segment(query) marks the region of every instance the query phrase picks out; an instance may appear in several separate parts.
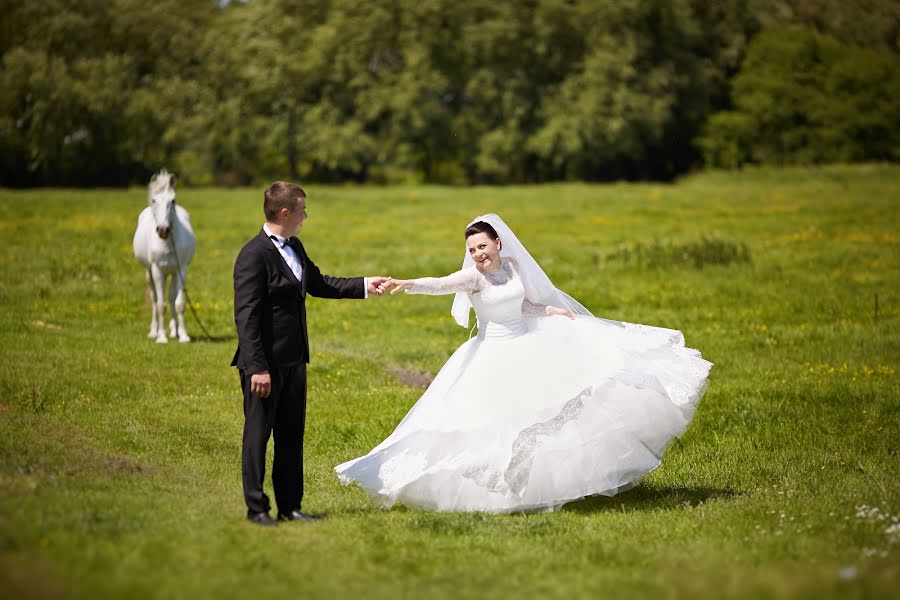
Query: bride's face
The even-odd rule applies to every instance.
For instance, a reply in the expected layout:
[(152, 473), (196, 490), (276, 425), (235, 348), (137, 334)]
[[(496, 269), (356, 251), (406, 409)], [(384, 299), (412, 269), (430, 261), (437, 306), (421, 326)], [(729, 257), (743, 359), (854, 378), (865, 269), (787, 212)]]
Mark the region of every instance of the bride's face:
[(500, 247), (500, 241), (491, 239), (487, 233), (478, 233), (468, 237), (466, 241), (468, 250), (474, 261), (478, 266), (484, 270), (490, 271), (499, 267), (501, 263), (499, 255)]

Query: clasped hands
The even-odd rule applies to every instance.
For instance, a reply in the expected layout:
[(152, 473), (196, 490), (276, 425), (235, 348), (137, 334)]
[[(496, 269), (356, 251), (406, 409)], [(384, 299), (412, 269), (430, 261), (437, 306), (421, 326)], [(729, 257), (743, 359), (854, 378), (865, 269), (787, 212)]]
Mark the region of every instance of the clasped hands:
[(383, 295), (389, 291), (394, 294), (402, 290), (409, 290), (412, 286), (412, 281), (406, 280), (395, 279), (391, 277), (378, 276), (376, 277), (368, 277), (368, 293), (379, 296)]
[(391, 277), (379, 276), (367, 277), (368, 287), (368, 293), (373, 295), (380, 296), (389, 291), (393, 294), (402, 289), (409, 289), (411, 286), (411, 282), (407, 280), (398, 280)]

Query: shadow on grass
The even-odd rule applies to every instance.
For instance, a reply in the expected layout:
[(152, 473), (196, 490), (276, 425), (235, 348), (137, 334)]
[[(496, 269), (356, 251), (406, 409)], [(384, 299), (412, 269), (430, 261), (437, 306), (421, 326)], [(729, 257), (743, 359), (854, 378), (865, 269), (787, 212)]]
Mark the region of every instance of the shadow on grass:
[[(592, 496), (565, 504), (560, 508), (558, 512), (592, 513), (630, 511), (648, 511), (674, 509), (684, 509), (686, 504), (694, 506), (712, 499), (728, 499), (740, 497), (744, 494), (732, 490), (707, 487), (678, 487), (674, 486), (654, 487), (646, 485), (640, 485), (614, 496)], [(480, 517), (490, 513), (466, 512), (456, 513), (452, 512), (442, 513), (404, 506), (401, 501), (387, 509), (373, 504), (362, 507), (345, 508), (325, 513), (316, 513), (320, 516), (370, 516), (374, 514), (391, 515), (401, 514), (418, 515), (437, 515), (441, 518), (445, 518), (449, 515), (461, 518), (474, 515)], [(538, 510), (491, 515), (504, 518), (528, 517), (535, 514), (547, 514), (543, 511)]]
[(195, 336), (197, 335), (191, 337), (191, 342), (202, 343), (210, 343), (214, 344), (219, 343), (234, 342), (238, 339), (236, 335), (226, 335), (222, 336), (218, 335), (214, 336)]
[(560, 510), (585, 513), (596, 512), (628, 510), (635, 511), (648, 511), (683, 507), (687, 503), (694, 505), (713, 499), (728, 499), (742, 495), (732, 490), (707, 487), (677, 487), (673, 486), (655, 487), (644, 485), (639, 485), (632, 489), (611, 497), (605, 496), (593, 496), (564, 505)]

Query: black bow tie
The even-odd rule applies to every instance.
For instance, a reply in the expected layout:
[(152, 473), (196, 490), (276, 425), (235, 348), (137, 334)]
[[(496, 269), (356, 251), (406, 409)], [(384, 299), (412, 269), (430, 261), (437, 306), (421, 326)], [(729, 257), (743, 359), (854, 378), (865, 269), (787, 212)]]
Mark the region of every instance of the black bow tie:
[(293, 236), (289, 238), (284, 238), (284, 242), (280, 242), (279, 238), (274, 235), (270, 235), (269, 238), (275, 241), (281, 243), (282, 247), (287, 246), (297, 250), (300, 244), (299, 238)]

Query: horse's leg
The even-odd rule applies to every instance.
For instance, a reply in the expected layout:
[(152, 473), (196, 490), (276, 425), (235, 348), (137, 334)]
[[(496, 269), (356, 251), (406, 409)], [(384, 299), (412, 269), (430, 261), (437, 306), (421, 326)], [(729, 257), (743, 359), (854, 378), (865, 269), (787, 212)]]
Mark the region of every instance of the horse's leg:
[(168, 289), (169, 311), (169, 337), (173, 338), (177, 337), (176, 309), (175, 302), (178, 290), (177, 273), (168, 273), (169, 284)]
[(151, 263), (151, 277), (154, 284), (155, 296), (154, 309), (156, 314), (157, 326), (157, 334), (156, 339), (157, 343), (168, 343), (165, 331), (165, 277), (162, 271), (156, 263)]
[(192, 341), (186, 330), (185, 320), (184, 315), (186, 303), (186, 293), (185, 291), (186, 273), (187, 266), (175, 271), (173, 285), (177, 285), (177, 294), (175, 294), (175, 301), (174, 305), (177, 316), (178, 332), (178, 336), (179, 342), (184, 343)]
[(146, 280), (150, 292), (151, 302), (151, 322), (150, 329), (147, 335), (148, 338), (157, 338), (158, 322), (156, 309), (157, 297), (156, 289), (150, 269), (146, 269)]

